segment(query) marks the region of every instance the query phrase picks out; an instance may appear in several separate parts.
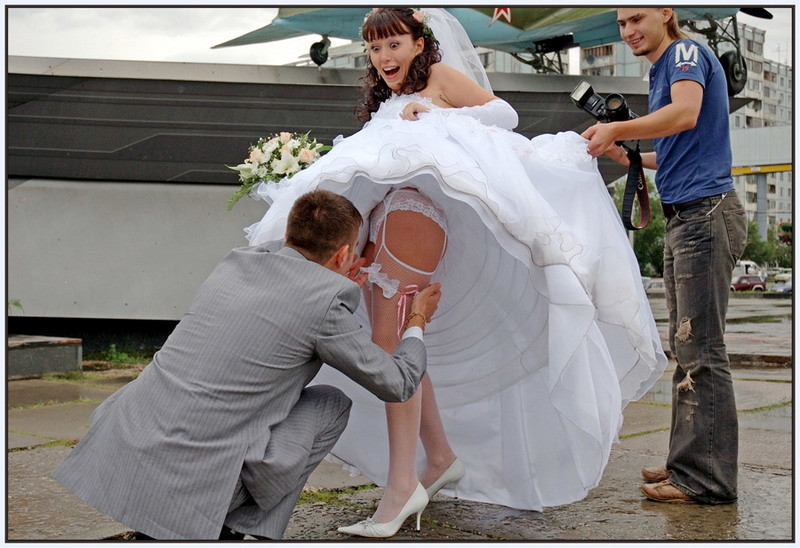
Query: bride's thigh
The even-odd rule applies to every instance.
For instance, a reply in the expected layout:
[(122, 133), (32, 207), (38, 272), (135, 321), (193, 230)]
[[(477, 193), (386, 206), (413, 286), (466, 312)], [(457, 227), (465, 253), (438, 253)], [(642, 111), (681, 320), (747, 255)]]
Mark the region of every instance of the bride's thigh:
[(384, 221), (386, 225), (385, 236), (387, 249), (402, 262), (414, 268), (432, 273), (436, 268), (443, 253), (445, 242), (445, 234), (442, 228), (436, 222), (424, 215), (414, 211), (396, 210), (390, 212)]
[[(386, 220), (385, 246), (402, 264), (396, 261), (382, 249), (382, 229), (374, 248), (378, 250), (373, 260), (381, 266), (381, 272), (399, 282), (397, 294), (390, 298), (384, 298), (381, 288), (373, 287), (368, 291), (370, 321), (372, 326), (373, 341), (387, 351), (392, 352), (399, 341), (398, 332), (406, 320), (398, 310), (399, 295), (407, 286), (414, 285), (419, 289), (427, 287), (431, 280), (431, 275), (415, 271), (406, 267), (429, 272), (435, 271), (444, 249), (445, 241), (445, 233), (439, 225), (424, 215), (416, 212), (399, 210), (389, 213)], [(410, 297), (405, 312), (406, 317), (410, 312)]]

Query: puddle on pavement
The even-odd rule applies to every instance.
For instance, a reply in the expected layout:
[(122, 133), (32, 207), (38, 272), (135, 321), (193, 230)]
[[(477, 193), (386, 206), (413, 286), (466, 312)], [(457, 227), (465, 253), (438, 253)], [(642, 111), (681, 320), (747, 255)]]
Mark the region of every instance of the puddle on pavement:
[(34, 381), (27, 381), (25, 389), (17, 390), (13, 380), (8, 384), (7, 401), (7, 408), (28, 407), (43, 404), (65, 403), (77, 401), (102, 399), (108, 396), (111, 392), (110, 390), (100, 389), (62, 382)]
[(762, 316), (752, 316), (737, 318), (727, 318), (725, 323), (732, 324), (764, 323), (776, 323), (791, 322), (791, 316), (779, 315), (764, 315)]

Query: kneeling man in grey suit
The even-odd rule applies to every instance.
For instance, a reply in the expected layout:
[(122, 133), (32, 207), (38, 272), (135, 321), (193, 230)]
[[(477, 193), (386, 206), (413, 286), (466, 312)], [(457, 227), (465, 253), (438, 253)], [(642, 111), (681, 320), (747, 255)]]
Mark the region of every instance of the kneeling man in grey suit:
[(366, 275), (358, 275), (357, 239), (362, 217), (349, 200), (327, 191), (314, 191), (298, 199), (288, 218), (285, 246), (274, 254), (260, 247), (236, 248), (226, 256), (200, 288), (193, 304), (160, 350), (138, 378), (110, 396), (94, 411), (89, 432), (52, 475), (86, 502), (147, 537), (159, 539), (208, 539), (229, 538), (233, 531), (260, 537), (281, 538), (306, 479), (345, 430), (351, 402), (339, 389), (322, 385), (307, 387), (324, 362), (337, 369), (385, 401), (404, 401), (413, 395), (426, 368), (426, 353), (422, 338), (425, 322), (439, 306), (439, 284), (433, 284), (415, 296), (405, 333), (394, 355), (388, 355), (370, 341), (370, 335), (354, 315)]

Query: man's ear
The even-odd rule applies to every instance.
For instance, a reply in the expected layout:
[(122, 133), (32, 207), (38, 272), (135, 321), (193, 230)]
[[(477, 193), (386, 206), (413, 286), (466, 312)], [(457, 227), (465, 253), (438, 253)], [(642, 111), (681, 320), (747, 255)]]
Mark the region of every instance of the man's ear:
[(344, 244), (338, 248), (331, 258), (331, 260), (335, 267), (339, 268), (347, 259), (349, 255), (349, 244)]

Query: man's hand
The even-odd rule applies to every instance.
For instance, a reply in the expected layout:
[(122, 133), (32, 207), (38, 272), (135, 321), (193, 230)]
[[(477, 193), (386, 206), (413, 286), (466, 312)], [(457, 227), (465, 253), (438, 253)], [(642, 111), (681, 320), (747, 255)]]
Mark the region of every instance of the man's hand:
[[(421, 314), (429, 320), (437, 310), (439, 301), (441, 297), (441, 283), (434, 283), (429, 286), (415, 295), (411, 309), (411, 314)], [(408, 324), (413, 326), (415, 320), (421, 321), (420, 316), (414, 316)]]
[(347, 278), (353, 281), (362, 288), (368, 277), (368, 273), (359, 273), (360, 268), (366, 264), (366, 260), (363, 256), (353, 263), (347, 273)]
[(596, 157), (608, 153), (611, 158), (618, 162), (618, 154), (615, 149), (620, 148), (614, 143), (618, 140), (615, 123), (602, 123), (598, 122), (583, 132), (581, 136), (589, 140), (587, 147), (587, 151), (591, 156)]

